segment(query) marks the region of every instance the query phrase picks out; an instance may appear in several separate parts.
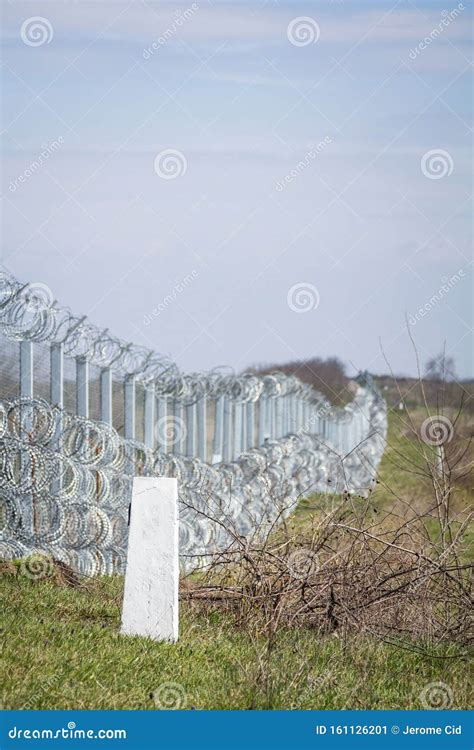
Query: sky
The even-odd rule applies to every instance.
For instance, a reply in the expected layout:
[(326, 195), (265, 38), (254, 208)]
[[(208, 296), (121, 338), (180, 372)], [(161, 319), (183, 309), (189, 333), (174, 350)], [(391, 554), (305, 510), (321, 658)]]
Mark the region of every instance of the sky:
[(364, 368), (374, 372), (417, 373), (412, 337), (422, 363), (445, 347), (461, 378), (472, 377), (472, 179), (471, 6), (466, 2), (270, 2), (175, 2), (95, 0), (5, 1), (2, 5), (2, 267), (22, 280), (45, 286), (52, 297), (122, 338), (169, 355), (187, 372), (227, 365), (238, 371), (252, 364), (336, 355), (346, 363), (349, 375)]

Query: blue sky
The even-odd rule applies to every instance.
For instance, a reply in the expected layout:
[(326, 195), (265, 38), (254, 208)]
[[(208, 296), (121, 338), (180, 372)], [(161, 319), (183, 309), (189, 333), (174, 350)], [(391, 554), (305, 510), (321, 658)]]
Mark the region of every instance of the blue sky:
[[(47, 284), (60, 301), (123, 337), (171, 355), (186, 370), (201, 370), (224, 364), (240, 369), (252, 363), (337, 354), (352, 368), (386, 372), (379, 339), (395, 372), (415, 373), (415, 361), (404, 319), (408, 315), (422, 362), (446, 345), (461, 377), (472, 376), (472, 195), (470, 58), (471, 11), (468, 3), (406, 2), (205, 2), (187, 3), (40, 1), (3, 4), (2, 121), (3, 125), (2, 264), (22, 279)], [(298, 284), (317, 291), (317, 304), (302, 315), (289, 302), (289, 293)], [(157, 155), (170, 149), (178, 153), (179, 177), (165, 180), (155, 169)], [(301, 47), (291, 42), (288, 25), (304, 16), (316, 38)], [(43, 44), (25, 44), (22, 26), (33, 17), (42, 18)], [(422, 172), (423, 157), (439, 151), (444, 176)], [(48, 147), (51, 152), (33, 172), (29, 167)], [(419, 43), (441, 28), (422, 49)]]

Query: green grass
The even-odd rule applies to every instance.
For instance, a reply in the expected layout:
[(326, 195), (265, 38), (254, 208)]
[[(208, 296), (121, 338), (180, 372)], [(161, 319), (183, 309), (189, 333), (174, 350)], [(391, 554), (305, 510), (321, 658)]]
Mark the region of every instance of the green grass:
[[(0, 699), (5, 708), (56, 709), (149, 709), (175, 707), (205, 709), (250, 709), (273, 708), (296, 709), (423, 709), (420, 693), (431, 683), (444, 683), (452, 698), (452, 707), (465, 709), (470, 706), (469, 678), (465, 657), (458, 646), (400, 642), (398, 647), (360, 636), (343, 641), (335, 635), (322, 636), (307, 628), (280, 632), (275, 650), (262, 673), (259, 659), (265, 648), (265, 641), (252, 644), (247, 631), (235, 627), (228, 615), (213, 609), (201, 614), (186, 601), (181, 604), (179, 642), (173, 645), (155, 643), (139, 637), (124, 637), (119, 634), (122, 582), (120, 578), (101, 578), (74, 586), (60, 585), (53, 579), (33, 581), (10, 568), (0, 576), (2, 655), (2, 683)], [(398, 415), (391, 414), (389, 445), (381, 466), (382, 482), (372, 496), (373, 507), (388, 509), (397, 502), (388, 486), (410, 503), (430, 503), (430, 488), (420, 478), (399, 470), (397, 450), (401, 450), (416, 462), (421, 461), (416, 442), (406, 436)], [(303, 501), (296, 515), (296, 524), (306, 521), (320, 508), (321, 497)], [(460, 505), (468, 499), (468, 489), (460, 488)], [(174, 683), (167, 695), (167, 683)]]
[[(144, 638), (119, 636), (121, 580), (111, 579), (88, 583), (87, 589), (57, 586), (47, 580), (35, 582), (21, 576), (4, 575), (0, 584), (5, 603), (3, 622), (3, 704), (5, 708), (56, 709), (155, 709), (155, 702), (167, 689), (159, 687), (172, 682), (182, 708), (215, 709), (285, 708), (291, 709), (394, 708), (422, 708), (420, 693), (430, 683), (443, 681), (453, 692), (455, 706), (465, 708), (469, 702), (469, 680), (464, 659), (423, 657), (419, 654), (361, 638), (342, 642), (333, 636), (322, 639), (307, 629), (282, 633), (266, 674), (266, 680), (260, 681), (256, 653), (247, 636), (217, 611), (196, 617), (185, 604), (182, 608), (180, 641), (175, 645), (154, 643)], [(439, 649), (439, 655), (452, 657), (459, 653), (455, 647)]]

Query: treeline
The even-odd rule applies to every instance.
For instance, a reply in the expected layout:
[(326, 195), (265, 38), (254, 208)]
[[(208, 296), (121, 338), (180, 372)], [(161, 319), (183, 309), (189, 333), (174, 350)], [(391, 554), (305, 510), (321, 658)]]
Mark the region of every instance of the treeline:
[(311, 385), (329, 399), (333, 404), (340, 405), (349, 402), (353, 397), (353, 388), (350, 380), (345, 373), (345, 365), (336, 357), (322, 358), (314, 357), (309, 359), (270, 364), (258, 364), (248, 368), (247, 372), (263, 375), (278, 371), (288, 375), (294, 375), (302, 381)]

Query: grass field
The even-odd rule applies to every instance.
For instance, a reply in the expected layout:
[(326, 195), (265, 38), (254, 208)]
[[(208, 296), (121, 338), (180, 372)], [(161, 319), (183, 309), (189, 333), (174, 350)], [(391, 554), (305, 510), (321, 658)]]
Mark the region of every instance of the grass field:
[[(180, 640), (176, 645), (154, 643), (143, 638), (119, 636), (122, 582), (119, 578), (98, 579), (69, 586), (50, 577), (36, 582), (18, 573), (18, 568), (6, 565), (0, 580), (2, 603), (2, 702), (4, 708), (54, 709), (153, 709), (157, 708), (246, 709), (282, 708), (287, 709), (419, 709), (425, 707), (431, 692), (442, 691), (446, 707), (467, 709), (471, 702), (468, 665), (464, 649), (457, 645), (402, 641), (395, 646), (364, 636), (341, 637), (336, 633), (323, 636), (308, 628), (278, 631), (276, 645), (261, 674), (266, 644), (250, 637), (245, 628), (238, 629), (227, 613), (213, 609), (198, 611), (186, 601), (181, 604)], [(420, 460), (416, 444), (407, 437), (402, 417), (391, 414), (390, 442), (381, 467), (381, 483), (372, 496), (374, 511), (404, 503), (424, 503), (429, 489), (419, 477), (399, 471), (400, 448), (416, 462)], [(296, 515), (297, 524), (305, 523), (317, 511), (321, 498), (312, 498), (303, 502)], [(470, 487), (460, 487), (460, 504), (468, 500)]]

